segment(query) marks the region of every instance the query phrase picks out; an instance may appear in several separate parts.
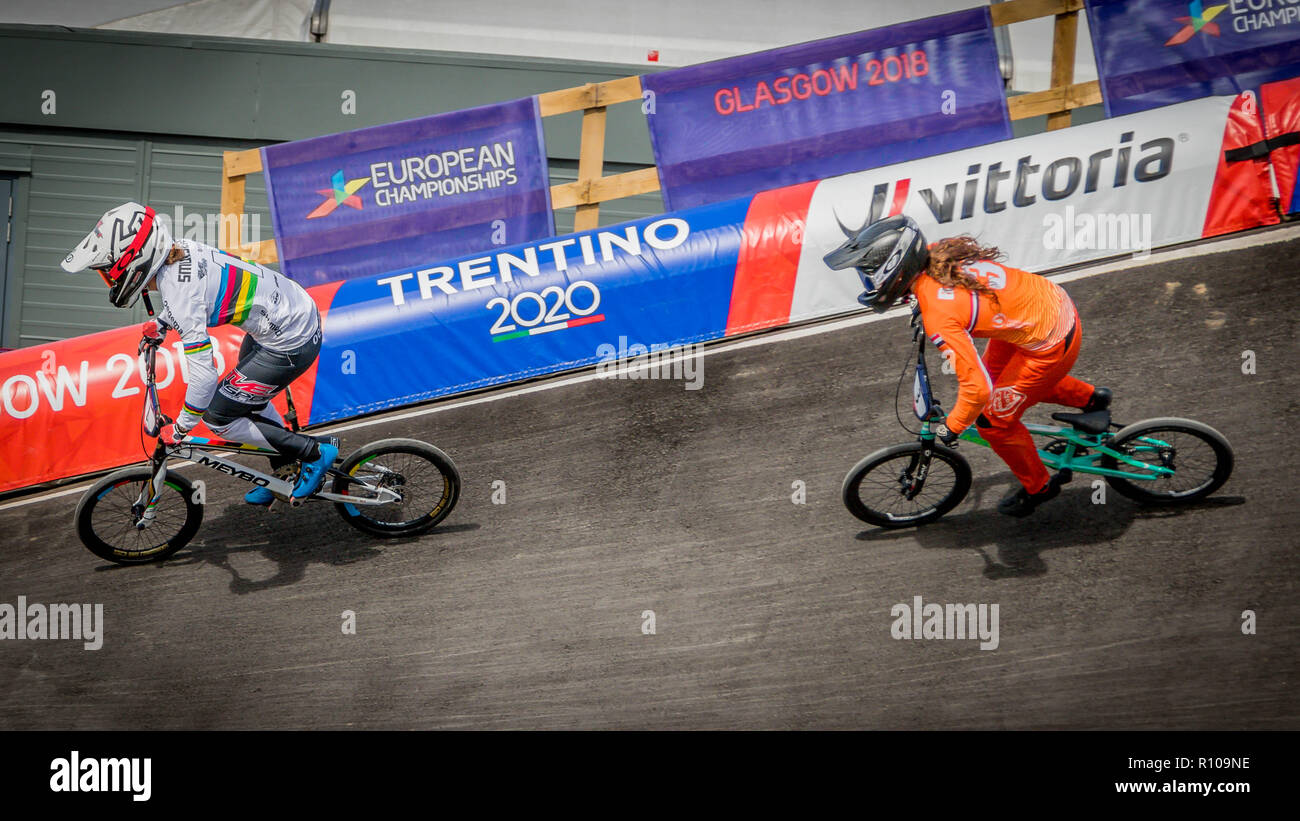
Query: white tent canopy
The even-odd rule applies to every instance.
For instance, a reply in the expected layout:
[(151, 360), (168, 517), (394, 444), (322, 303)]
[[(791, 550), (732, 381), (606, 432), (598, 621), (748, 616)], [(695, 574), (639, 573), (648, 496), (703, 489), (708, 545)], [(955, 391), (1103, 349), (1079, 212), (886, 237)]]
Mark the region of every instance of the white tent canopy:
[[(629, 75), (646, 67), (686, 65), (972, 7), (970, 0), (915, 0), (905, 3), (824, 0), (795, 4), (779, 0), (656, 0), (652, 2), (619, 0), (484, 0), (474, 3), (416, 0), (333, 0), (328, 5), (325, 42), (353, 45), (585, 60), (629, 65)], [(93, 4), (54, 0), (9, 0), (0, 11), (0, 23), (48, 23), (164, 33), (311, 41), (309, 22), (317, 0), (106, 0)], [(1042, 90), (1049, 86), (1053, 19), (1043, 18), (1009, 26), (1014, 65), (1013, 88), (1018, 91)], [(1097, 79), (1087, 25), (1080, 16), (1075, 82)]]

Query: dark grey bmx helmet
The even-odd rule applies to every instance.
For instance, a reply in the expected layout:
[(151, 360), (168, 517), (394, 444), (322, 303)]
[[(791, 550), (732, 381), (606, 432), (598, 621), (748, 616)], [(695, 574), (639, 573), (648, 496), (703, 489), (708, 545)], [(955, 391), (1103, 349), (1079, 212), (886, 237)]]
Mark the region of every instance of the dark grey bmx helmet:
[(925, 238), (916, 222), (910, 217), (900, 215), (886, 218), (867, 225), (837, 248), (824, 256), (824, 263), (833, 270), (855, 267), (866, 291), (857, 298), (860, 303), (879, 312), (887, 310), (904, 297), (917, 277), (925, 270), (929, 262), (929, 252)]

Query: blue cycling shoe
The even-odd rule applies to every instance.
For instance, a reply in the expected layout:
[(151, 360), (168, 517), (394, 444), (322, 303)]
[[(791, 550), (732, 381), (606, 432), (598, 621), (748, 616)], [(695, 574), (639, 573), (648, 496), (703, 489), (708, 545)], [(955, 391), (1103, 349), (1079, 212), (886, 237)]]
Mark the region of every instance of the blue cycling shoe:
[(300, 476), (292, 493), (292, 499), (303, 499), (317, 492), (322, 485), (328, 470), (333, 464), (338, 455), (338, 448), (332, 444), (320, 443), (319, 448), (320, 454), (317, 460), (303, 463)]
[(270, 490), (264, 487), (257, 487), (245, 494), (244, 499), (248, 504), (262, 506), (269, 506), (274, 500), (274, 495)]

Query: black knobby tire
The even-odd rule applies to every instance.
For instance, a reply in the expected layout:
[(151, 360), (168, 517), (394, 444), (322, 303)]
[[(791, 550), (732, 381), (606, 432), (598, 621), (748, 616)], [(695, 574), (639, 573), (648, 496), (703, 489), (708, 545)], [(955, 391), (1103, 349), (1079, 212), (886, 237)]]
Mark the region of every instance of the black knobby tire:
[[(336, 503), (335, 507), (345, 522), (368, 534), (384, 537), (410, 536), (424, 532), (435, 526), (449, 514), (458, 500), (461, 483), (459, 472), (450, 457), (438, 448), (418, 440), (395, 438), (369, 443), (351, 454), (338, 469), (350, 476), (371, 478), (384, 486), (398, 488), (403, 501), (379, 506), (364, 506)], [(334, 493), (364, 495), (364, 488), (340, 476), (335, 476), (332, 487)]]
[(177, 473), (168, 473), (152, 524), (143, 530), (136, 530), (130, 507), (139, 497), (145, 484), (152, 476), (152, 468), (145, 466), (135, 466), (112, 473), (95, 483), (81, 498), (74, 513), (76, 534), (90, 551), (101, 558), (120, 564), (136, 564), (160, 561), (172, 555), (186, 545), (197, 533), (203, 517), (203, 505), (194, 499), (194, 489), (190, 481)]
[(910, 501), (905, 498), (901, 477), (916, 467), (923, 447), (919, 441), (882, 449), (866, 457), (850, 470), (842, 484), (842, 498), (849, 511), (860, 520), (882, 527), (897, 528), (921, 525), (936, 520), (957, 506), (970, 490), (972, 474), (968, 462), (953, 450), (935, 445), (928, 474), (920, 494)]
[[(1230, 477), (1234, 464), (1233, 452), (1226, 438), (1214, 428), (1193, 420), (1169, 417), (1144, 420), (1124, 427), (1105, 443), (1108, 447), (1154, 464), (1172, 464), (1176, 472), (1169, 478), (1146, 480), (1107, 476), (1106, 480), (1116, 491), (1127, 497), (1146, 504), (1162, 505), (1185, 504), (1204, 498), (1219, 489)], [(1112, 457), (1103, 455), (1099, 462), (1102, 467), (1114, 470), (1138, 470)], [(1162, 448), (1159, 443), (1171, 446)]]

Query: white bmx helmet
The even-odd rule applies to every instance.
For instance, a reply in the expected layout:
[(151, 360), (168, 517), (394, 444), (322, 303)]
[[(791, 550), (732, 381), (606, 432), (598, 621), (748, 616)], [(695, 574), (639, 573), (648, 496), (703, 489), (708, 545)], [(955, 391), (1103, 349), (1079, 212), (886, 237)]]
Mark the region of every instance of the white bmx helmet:
[(171, 235), (163, 223), (156, 219), (155, 209), (133, 202), (128, 202), (105, 213), (94, 228), (63, 260), (61, 267), (71, 274), (90, 268), (97, 272), (109, 288), (110, 304), (120, 308), (130, 308), (164, 263), (173, 243)]

